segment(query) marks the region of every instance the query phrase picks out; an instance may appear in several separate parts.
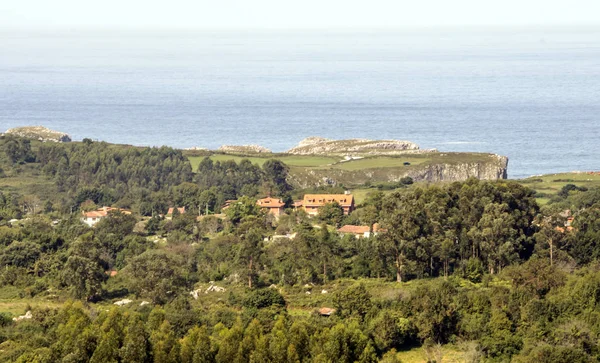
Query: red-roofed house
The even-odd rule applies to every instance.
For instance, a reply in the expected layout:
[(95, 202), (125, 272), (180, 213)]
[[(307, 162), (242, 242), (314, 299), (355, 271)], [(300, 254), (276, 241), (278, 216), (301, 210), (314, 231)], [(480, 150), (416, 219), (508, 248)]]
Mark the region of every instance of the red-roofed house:
[[(343, 235), (347, 234), (351, 234), (358, 238), (364, 237), (367, 238), (371, 236), (370, 228), (371, 227), (367, 226), (345, 225), (337, 230), (339, 234)], [(384, 231), (376, 223), (373, 227), (373, 235), (376, 235)]]
[(81, 220), (89, 226), (92, 227), (97, 223), (103, 218), (107, 216), (109, 212), (116, 211), (126, 214), (131, 214), (131, 211), (125, 210), (126, 209), (107, 207), (106, 206), (96, 210), (87, 212), (82, 212), (83, 216)]
[(257, 205), (264, 209), (269, 213), (273, 215), (278, 218), (282, 215), (284, 211), (285, 203), (281, 199), (268, 197), (267, 198), (259, 199), (257, 201)]
[[(172, 219), (173, 213), (175, 209), (176, 208), (170, 207), (165, 217), (167, 219)], [(184, 214), (186, 211), (185, 207), (177, 207), (179, 214)]]

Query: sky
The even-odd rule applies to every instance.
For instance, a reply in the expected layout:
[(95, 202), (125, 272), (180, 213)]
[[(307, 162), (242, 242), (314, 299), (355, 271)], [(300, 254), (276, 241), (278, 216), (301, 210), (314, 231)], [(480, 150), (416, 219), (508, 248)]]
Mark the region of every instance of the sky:
[(388, 29), (416, 27), (491, 26), (509, 27), (516, 26), (600, 26), (600, 0), (294, 0), (101, 0), (0, 0), (0, 27), (9, 28), (146, 28), (267, 29), (345, 29), (368, 28)]

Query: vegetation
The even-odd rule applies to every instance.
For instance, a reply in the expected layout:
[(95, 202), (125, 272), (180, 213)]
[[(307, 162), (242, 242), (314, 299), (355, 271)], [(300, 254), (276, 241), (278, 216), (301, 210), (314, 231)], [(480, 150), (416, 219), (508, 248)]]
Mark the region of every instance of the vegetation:
[[(48, 145), (5, 136), (0, 141), (0, 311), (0, 362), (396, 362), (400, 361), (523, 362), (591, 362), (600, 359), (600, 243), (600, 188), (569, 178), (541, 207), (528, 183), (509, 181), (485, 182), (472, 179), (462, 182), (426, 185), (407, 179), (391, 184), (370, 184), (353, 214), (345, 215), (338, 204), (325, 205), (313, 219), (288, 204), (302, 192), (289, 183), (293, 167), (280, 160), (270, 159), (259, 165), (248, 161), (202, 159), (194, 172), (183, 153), (167, 148), (133, 148), (93, 142)], [(130, 208), (134, 213), (111, 212), (91, 229), (80, 220), (80, 212), (104, 205)], [(279, 219), (259, 208), (255, 198), (270, 195), (282, 198), (289, 206)], [(369, 226), (374, 233), (369, 239), (337, 234), (336, 228), (347, 224)], [(167, 207), (186, 206), (186, 212), (165, 216)], [(26, 180), (39, 181), (38, 189), (13, 181)], [(217, 216), (224, 202), (236, 199)], [(316, 190), (340, 192), (341, 187)]]

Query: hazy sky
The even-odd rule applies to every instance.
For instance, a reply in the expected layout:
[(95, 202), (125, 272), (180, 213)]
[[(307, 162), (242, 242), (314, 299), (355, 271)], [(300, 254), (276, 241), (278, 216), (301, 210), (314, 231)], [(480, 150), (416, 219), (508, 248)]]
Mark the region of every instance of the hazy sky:
[(187, 27), (210, 28), (392, 28), (434, 26), (486, 25), (495, 26), (552, 25), (600, 25), (600, 0), (294, 0), (101, 0), (0, 0), (0, 27), (44, 28), (49, 27), (159, 27), (170, 28)]

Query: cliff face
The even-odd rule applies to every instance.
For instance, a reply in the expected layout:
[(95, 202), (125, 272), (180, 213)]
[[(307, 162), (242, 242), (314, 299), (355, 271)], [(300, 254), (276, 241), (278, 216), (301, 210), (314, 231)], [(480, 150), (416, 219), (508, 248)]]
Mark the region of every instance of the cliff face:
[(415, 181), (421, 181), (436, 182), (445, 181), (449, 182), (466, 180), (472, 177), (483, 180), (492, 180), (507, 179), (508, 158), (502, 156), (487, 154), (477, 161), (472, 160), (463, 162), (441, 163), (432, 162), (408, 167), (403, 166), (379, 168), (369, 168), (354, 170), (347, 170), (335, 168), (323, 169), (292, 169), (290, 176), (290, 182), (301, 188), (306, 188), (318, 186), (343, 184), (347, 186), (363, 184), (367, 182), (399, 182), (401, 178), (408, 176)]
[(409, 172), (404, 176), (410, 176), (416, 181), (429, 181), (433, 182), (440, 181), (462, 181), (472, 177), (483, 180), (490, 180), (507, 179), (507, 175), (508, 157), (497, 156), (498, 163), (492, 162), (487, 163), (483, 162), (448, 164), (437, 164), (427, 165), (420, 169)]

